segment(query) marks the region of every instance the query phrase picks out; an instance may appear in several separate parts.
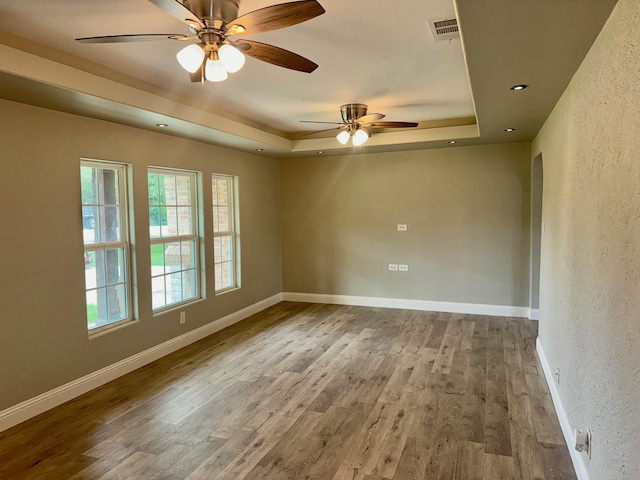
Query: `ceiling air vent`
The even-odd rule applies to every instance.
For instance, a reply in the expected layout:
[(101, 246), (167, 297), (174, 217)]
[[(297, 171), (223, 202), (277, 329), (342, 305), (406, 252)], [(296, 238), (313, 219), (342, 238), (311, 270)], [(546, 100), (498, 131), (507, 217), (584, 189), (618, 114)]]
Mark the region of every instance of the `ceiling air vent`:
[(444, 19), (429, 20), (430, 29), (435, 41), (451, 40), (452, 39), (460, 38), (459, 30), (456, 18), (442, 18)]

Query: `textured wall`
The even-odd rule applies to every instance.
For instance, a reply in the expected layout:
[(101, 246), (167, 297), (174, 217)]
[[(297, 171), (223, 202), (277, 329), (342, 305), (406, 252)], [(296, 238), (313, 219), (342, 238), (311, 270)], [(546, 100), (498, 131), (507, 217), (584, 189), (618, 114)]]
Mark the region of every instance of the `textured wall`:
[[(278, 194), (279, 174), (277, 161), (151, 132), (0, 100), (0, 159), (1, 165), (0, 186), (0, 268), (0, 410), (44, 392), (281, 292), (281, 267)], [(135, 240), (134, 244), (139, 304), (139, 322), (90, 340), (87, 333), (84, 291), (84, 271), (80, 198), (80, 157), (127, 162), (133, 165)], [(155, 316), (151, 312), (150, 260), (149, 252), (146, 169), (148, 165), (178, 167), (202, 172), (204, 227), (208, 244), (205, 249), (206, 299), (186, 307), (187, 325), (179, 325), (177, 311)], [(213, 172), (239, 175), (242, 260), (242, 289), (214, 296), (212, 235), (211, 176)]]
[(561, 372), (560, 395), (572, 427), (590, 427), (593, 433), (593, 455), (590, 461), (584, 458), (592, 480), (636, 480), (640, 478), (640, 289), (640, 1), (620, 0), (608, 22), (534, 143), (532, 155), (542, 152), (544, 163), (544, 187), (543, 218), (545, 229), (542, 240), (540, 340), (552, 369), (559, 367)]
[[(281, 164), (281, 196), (284, 291), (291, 292), (334, 294), (500, 305), (528, 306), (529, 282), (529, 245), (530, 143), (473, 147), (457, 147), (434, 150), (283, 160)], [(388, 263), (409, 264), (409, 273), (388, 271)], [(408, 232), (398, 232), (395, 227), (400, 223), (408, 225)]]

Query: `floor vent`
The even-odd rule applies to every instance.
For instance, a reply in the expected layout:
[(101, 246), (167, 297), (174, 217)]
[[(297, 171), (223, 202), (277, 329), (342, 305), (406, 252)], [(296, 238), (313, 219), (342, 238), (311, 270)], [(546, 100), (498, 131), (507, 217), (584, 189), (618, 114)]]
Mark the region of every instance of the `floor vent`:
[(456, 18), (443, 18), (445, 19), (430, 20), (429, 23), (431, 31), (435, 41), (442, 41), (460, 38), (459, 30)]

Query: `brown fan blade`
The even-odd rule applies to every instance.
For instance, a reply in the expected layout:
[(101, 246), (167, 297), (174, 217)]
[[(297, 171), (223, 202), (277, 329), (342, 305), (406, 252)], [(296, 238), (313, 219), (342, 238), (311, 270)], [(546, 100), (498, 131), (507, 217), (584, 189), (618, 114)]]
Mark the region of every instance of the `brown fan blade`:
[(115, 35), (91, 37), (77, 38), (76, 41), (83, 43), (122, 43), (137, 42), (172, 39), (175, 40), (188, 40), (194, 38), (180, 34), (127, 34), (125, 35)]
[(419, 123), (411, 122), (373, 122), (366, 125), (367, 127), (372, 128), (404, 128), (417, 127)]
[(300, 23), (312, 19), (326, 12), (323, 8), (316, 0), (303, 0), (301, 1), (291, 2), (274, 5), (253, 11), (239, 17), (231, 22), (227, 26), (227, 34), (230, 35), (242, 33), (250, 34), (271, 31)]
[(299, 121), (302, 123), (310, 123), (323, 124), (340, 125), (344, 125), (343, 123), (339, 122), (332, 122), (314, 121)]
[(311, 132), (309, 132), (302, 135), (302, 136), (306, 136), (329, 131), (338, 130), (342, 129), (342, 127), (336, 127), (334, 128), (327, 129)]
[(205, 28), (204, 23), (200, 20), (198, 16), (180, 2), (177, 0), (148, 0), (152, 3), (177, 19), (187, 24), (187, 25), (196, 27), (197, 29), (201, 29)]
[(293, 70), (309, 73), (313, 72), (319, 65), (299, 55), (284, 49), (271, 45), (244, 39), (236, 42), (241, 45), (249, 45), (249, 49), (244, 51), (245, 54), (252, 57), (265, 62)]
[(363, 124), (367, 124), (378, 121), (385, 117), (385, 115), (384, 114), (376, 113), (371, 113), (373, 114), (368, 114), (356, 119), (358, 123)]

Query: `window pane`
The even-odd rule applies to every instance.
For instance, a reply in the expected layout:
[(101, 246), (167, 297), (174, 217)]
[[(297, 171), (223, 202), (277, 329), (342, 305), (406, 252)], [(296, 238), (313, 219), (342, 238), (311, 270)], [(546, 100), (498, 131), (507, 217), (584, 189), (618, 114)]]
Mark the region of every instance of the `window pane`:
[(228, 181), (219, 179), (216, 181), (217, 185), (217, 205), (228, 205)]
[(164, 254), (164, 244), (157, 244), (155, 245), (151, 245), (151, 262), (152, 274), (153, 276), (165, 273)]
[(222, 238), (220, 237), (215, 237), (214, 240), (214, 262), (217, 264), (221, 262), (222, 260)]
[(152, 308), (155, 309), (160, 308), (166, 305), (164, 280), (165, 280), (164, 274), (163, 276), (153, 277), (152, 280)]
[(171, 206), (177, 205), (176, 190), (176, 177), (173, 175), (165, 175), (160, 175), (161, 182), (164, 187), (165, 197), (165, 201), (166, 205)]
[(233, 282), (231, 264), (228, 262), (226, 262), (221, 265), (222, 267), (222, 274), (221, 287), (223, 288), (227, 288), (233, 285)]
[(162, 237), (176, 236), (178, 233), (178, 222), (177, 207), (164, 207), (166, 212), (166, 222), (162, 229)]
[(152, 238), (156, 238), (160, 236), (161, 217), (161, 213), (159, 207), (149, 207), (149, 217), (150, 235)]
[(173, 243), (162, 244), (164, 247), (164, 255), (165, 271), (170, 272), (180, 270), (181, 265), (182, 261), (181, 257), (180, 242), (175, 242)]
[(219, 232), (220, 230), (219, 226), (219, 222), (218, 215), (219, 217), (218, 211), (218, 207), (214, 206), (213, 209), (213, 231), (215, 232)]
[[(106, 293), (104, 289), (98, 289), (96, 290), (87, 290), (86, 294), (87, 314), (88, 328), (94, 328), (105, 324), (105, 317), (100, 317), (100, 306), (106, 306)], [(102, 313), (106, 315), (106, 309), (102, 309)]]
[(85, 245), (97, 243), (101, 241), (98, 225), (98, 208), (93, 206), (82, 206), (82, 213), (83, 235), (83, 240)]
[(229, 207), (217, 207), (218, 215), (218, 232), (227, 232), (231, 231), (230, 216), (230, 211)]
[(219, 243), (219, 258), (218, 262), (224, 262), (232, 260), (232, 242), (230, 236), (224, 236), (218, 237)]
[(196, 274), (196, 270), (188, 270), (182, 273), (183, 297), (184, 299), (188, 299), (196, 297), (197, 293)]
[(148, 175), (148, 190), (149, 206), (155, 206), (160, 205), (159, 196), (158, 181), (158, 175), (150, 173)]
[(181, 243), (181, 265), (182, 269), (195, 268), (196, 260), (195, 241), (185, 241)]
[(107, 304), (107, 318), (109, 322), (119, 321), (125, 318), (126, 304), (124, 285), (108, 286), (106, 290)]
[(100, 220), (101, 241), (106, 242), (116, 242), (121, 240), (120, 235), (120, 228), (119, 207), (101, 207), (98, 209)]
[(95, 188), (95, 169), (91, 167), (87, 166), (81, 166), (81, 180), (82, 202), (83, 205), (92, 204), (97, 204), (97, 192)]
[(222, 286), (222, 264), (216, 263), (214, 267), (215, 269), (215, 284), (216, 290), (219, 290), (225, 287)]
[(217, 189), (218, 181), (214, 178), (212, 181), (212, 205), (216, 206), (218, 204), (217, 197)]
[(182, 281), (182, 275), (181, 271), (176, 273), (165, 275), (165, 283), (167, 304), (177, 303), (183, 300), (182, 290), (183, 292)]
[(85, 279), (86, 289), (91, 289), (97, 287), (96, 265), (95, 252), (84, 252), (85, 274)]
[(176, 176), (177, 205), (191, 205), (191, 177), (185, 176)]
[(178, 235), (190, 235), (193, 233), (192, 224), (192, 218), (191, 220), (192, 211), (191, 207), (178, 207)]
[(108, 169), (98, 169), (98, 201), (95, 203), (117, 205), (119, 204), (118, 172), (116, 170)]
[[(92, 272), (96, 279), (95, 287), (102, 287), (106, 285), (106, 280), (105, 259), (103, 250), (99, 250), (94, 252), (93, 251), (95, 262), (95, 272)], [(86, 288), (91, 288), (88, 284)]]
[(124, 249), (111, 249), (104, 252), (105, 256), (106, 282), (109, 285), (126, 281), (124, 257)]

